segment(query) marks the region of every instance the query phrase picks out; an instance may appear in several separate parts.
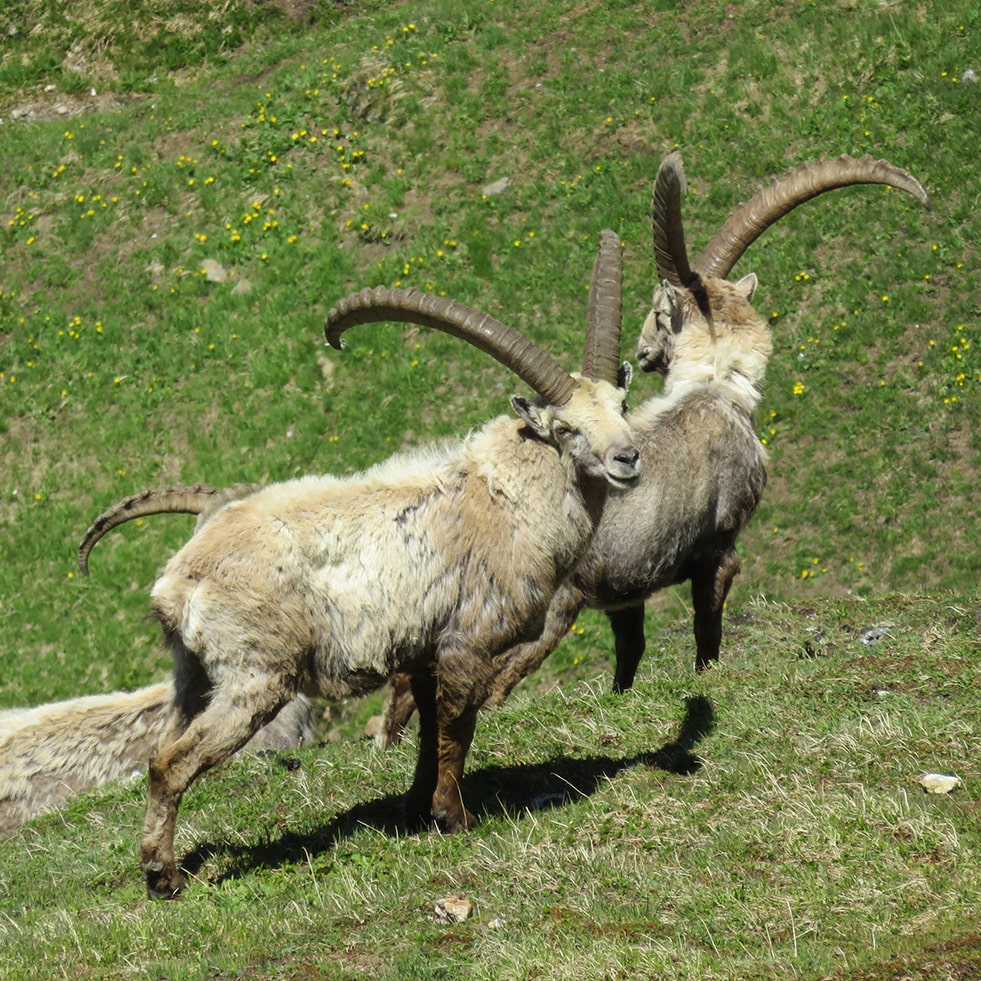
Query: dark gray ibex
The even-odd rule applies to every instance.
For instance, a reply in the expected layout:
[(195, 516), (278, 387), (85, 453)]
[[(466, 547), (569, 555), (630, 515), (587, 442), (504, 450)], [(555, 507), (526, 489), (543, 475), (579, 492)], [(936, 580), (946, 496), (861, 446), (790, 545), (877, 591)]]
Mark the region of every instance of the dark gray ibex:
[(639, 455), (624, 417), (629, 365), (618, 377), (619, 325), (594, 321), (609, 309), (601, 294), (620, 281), (620, 242), (605, 232), (593, 273), (585, 373), (571, 376), (555, 359), (504, 324), (454, 301), (410, 290), (368, 289), (342, 300), (327, 317), (326, 338), (337, 347), (343, 332), (361, 323), (399, 320), (430, 326), (464, 338), (517, 373), (540, 397), (511, 399), (518, 418), (498, 417), (457, 445), (429, 448), (396, 457), (352, 478), (308, 477), (270, 485), (219, 507), (168, 563), (152, 590), (152, 611), (174, 656), (175, 708), (150, 764), (141, 856), (149, 894), (169, 898), (183, 886), (173, 849), (180, 800), (193, 779), (232, 754), (299, 692), (338, 698), (382, 686), (395, 672), (411, 672), (421, 731), (418, 766), (406, 801), (409, 818), (439, 821), (448, 832), (466, 829), (474, 822), (461, 800), (460, 783), (479, 708), (487, 699), (499, 658), (542, 629), (549, 602), (586, 551), (611, 488), (629, 487), (639, 474)]
[[(927, 192), (910, 174), (884, 161), (844, 157), (801, 165), (736, 209), (693, 264), (689, 263), (679, 202), (686, 186), (680, 153), (669, 154), (658, 172), (653, 193), (654, 252), (660, 281), (636, 348), (640, 367), (665, 375), (664, 391), (627, 414), (645, 465), (639, 483), (629, 494), (612, 493), (589, 551), (569, 581), (555, 594), (542, 635), (504, 658), (488, 704), (500, 704), (519, 681), (538, 668), (571, 627), (583, 606), (606, 611), (615, 637), (614, 691), (630, 689), (645, 648), (644, 602), (654, 591), (691, 580), (696, 670), (719, 659), (724, 602), (739, 567), (735, 540), (759, 504), (766, 482), (766, 457), (753, 421), (761, 383), (772, 348), (770, 330), (750, 304), (758, 280), (752, 273), (732, 283), (725, 279), (747, 248), (773, 223), (803, 202), (830, 190), (861, 183), (887, 184), (907, 192), (929, 207)], [(396, 676), (379, 738), (384, 744), (397, 741), (413, 710), (409, 678)]]

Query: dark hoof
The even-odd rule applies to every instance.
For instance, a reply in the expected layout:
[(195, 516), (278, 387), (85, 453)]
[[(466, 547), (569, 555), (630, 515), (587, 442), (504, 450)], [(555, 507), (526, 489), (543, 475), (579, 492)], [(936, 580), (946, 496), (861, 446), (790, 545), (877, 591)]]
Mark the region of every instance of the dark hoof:
[(145, 862), (143, 866), (148, 895), (153, 899), (171, 900), (175, 898), (184, 886), (185, 882), (176, 869), (169, 872), (164, 869), (163, 863), (157, 862)]
[(469, 830), (476, 826), (478, 821), (469, 811), (463, 810), (462, 814), (458, 811), (451, 814), (447, 811), (437, 812), (431, 812), (429, 805), (421, 806), (406, 798), (405, 805), (405, 818), (407, 826), (411, 829), (416, 831), (429, 830), (436, 830), (444, 834), (453, 834)]
[(461, 812), (457, 812), (452, 814), (446, 813), (434, 815), (432, 819), (438, 829), (445, 834), (455, 834), (469, 831), (477, 825), (478, 821), (470, 812), (465, 809)]

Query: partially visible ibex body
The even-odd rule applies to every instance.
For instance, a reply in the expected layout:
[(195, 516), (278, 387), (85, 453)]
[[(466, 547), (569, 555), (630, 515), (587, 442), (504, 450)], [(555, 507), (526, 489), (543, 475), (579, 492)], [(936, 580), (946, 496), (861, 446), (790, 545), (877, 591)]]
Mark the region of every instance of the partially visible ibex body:
[[(144, 772), (164, 730), (173, 705), (174, 689), (170, 680), (133, 691), (83, 696), (33, 707), (0, 711), (0, 838), (32, 818), (59, 808), (70, 796), (136, 772)], [(296, 748), (310, 740), (312, 732), (312, 707), (307, 698), (300, 696), (288, 704), (268, 725), (258, 731), (245, 748), (258, 751)]]
[[(150, 765), (141, 857), (150, 895), (172, 897), (182, 885), (172, 845), (178, 808), (183, 792), (199, 774), (225, 759), (300, 691), (338, 697), (380, 687), (394, 672), (411, 671), (421, 726), (419, 762), (406, 804), (410, 818), (437, 819), (448, 832), (466, 829), (474, 821), (461, 802), (460, 782), (479, 707), (487, 698), (499, 655), (540, 632), (550, 600), (582, 556), (596, 528), (610, 487), (627, 487), (639, 474), (639, 455), (623, 413), (629, 365), (618, 385), (598, 376), (616, 372), (620, 331), (597, 321), (587, 333), (587, 359), (596, 367), (571, 376), (553, 358), (493, 318), (434, 295), (378, 288), (347, 297), (327, 316), (327, 338), (337, 347), (341, 333), (359, 323), (398, 319), (433, 326), (465, 338), (513, 370), (538, 393), (539, 399), (511, 398), (518, 420), (500, 416), (458, 445), (404, 454), (351, 478), (309, 477), (272, 485), (221, 506), (168, 563), (152, 591), (152, 609), (175, 659), (176, 709)], [(620, 279), (620, 243), (609, 233), (603, 235), (591, 291), (590, 320), (604, 303), (594, 295)]]

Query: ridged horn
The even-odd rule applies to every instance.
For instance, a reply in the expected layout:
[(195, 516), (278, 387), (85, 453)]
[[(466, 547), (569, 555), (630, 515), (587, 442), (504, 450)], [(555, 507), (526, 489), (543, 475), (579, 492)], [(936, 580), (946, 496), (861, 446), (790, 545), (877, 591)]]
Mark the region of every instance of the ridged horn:
[(204, 485), (174, 486), (145, 490), (124, 499), (100, 515), (91, 525), (80, 544), (78, 552), (78, 565), (82, 575), (89, 576), (88, 557), (96, 543), (112, 529), (128, 521), (149, 515), (167, 513), (201, 514), (223, 491)]
[(652, 206), (653, 236), (654, 251), (659, 280), (666, 280), (676, 286), (687, 286), (691, 279), (692, 274), (685, 242), (681, 211), (681, 197), (688, 191), (680, 152), (674, 151), (666, 157), (659, 168), (654, 184)]
[(615, 385), (618, 377), (622, 320), (622, 277), (623, 259), (620, 239), (613, 231), (603, 230), (600, 234), (600, 241), (590, 283), (587, 308), (586, 337), (581, 374), (594, 380), (605, 380)]
[(799, 205), (825, 192), (856, 184), (885, 184), (907, 192), (929, 209), (930, 199), (922, 185), (906, 171), (885, 161), (866, 156), (858, 159), (843, 155), (836, 159), (806, 163), (795, 168), (782, 178), (756, 192), (751, 199), (737, 208), (711, 240), (695, 262), (695, 270), (703, 276), (725, 278), (749, 246), (774, 223)]
[(564, 404), (575, 390), (577, 382), (556, 359), (515, 330), (492, 317), (457, 301), (414, 289), (367, 288), (343, 298), (328, 314), (324, 328), (328, 343), (339, 350), (341, 334), (358, 324), (384, 322), (410, 322), (440, 330), (462, 339), (488, 354), (517, 375), (548, 403), (557, 405)]

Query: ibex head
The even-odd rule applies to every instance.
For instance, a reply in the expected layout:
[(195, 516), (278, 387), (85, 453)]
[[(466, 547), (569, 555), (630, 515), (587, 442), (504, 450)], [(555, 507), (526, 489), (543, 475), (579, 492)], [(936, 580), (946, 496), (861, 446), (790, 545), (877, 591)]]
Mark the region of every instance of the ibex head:
[[(751, 273), (732, 283), (722, 279), (711, 283), (711, 295), (704, 284), (698, 283), (706, 300), (700, 303), (696, 292), (673, 284), (665, 278), (655, 290), (651, 309), (643, 325), (635, 355), (642, 370), (666, 375), (671, 365), (679, 358), (712, 358), (710, 348), (721, 341), (715, 322), (727, 337), (742, 327), (746, 331), (760, 327), (759, 317), (750, 304), (758, 283), (756, 275)], [(698, 354), (692, 349), (697, 345)]]
[(524, 380), (539, 396), (534, 400), (515, 395), (511, 405), (533, 433), (553, 445), (583, 473), (603, 477), (617, 487), (634, 479), (640, 472), (640, 458), (625, 417), (625, 397), (630, 375), (627, 367), (618, 372), (622, 266), (619, 240), (613, 232), (604, 232), (593, 272), (587, 320), (587, 335), (582, 374), (570, 374), (552, 356), (510, 327), (457, 301), (419, 291), (383, 288), (366, 289), (342, 299), (328, 315), (325, 327), (328, 343), (339, 349), (342, 332), (358, 324), (373, 322), (411, 322), (448, 332), (485, 351)]
[(929, 209), (930, 203), (924, 188), (910, 174), (886, 162), (866, 157), (857, 160), (848, 156), (801, 165), (757, 193), (730, 216), (692, 266), (689, 262), (681, 214), (681, 198), (687, 189), (680, 153), (672, 152), (659, 167), (653, 194), (653, 236), (659, 283), (654, 292), (652, 309), (643, 326), (636, 353), (643, 370), (665, 373), (674, 360), (682, 355), (682, 347), (695, 346), (699, 351), (728, 339), (738, 344), (740, 329), (747, 344), (763, 343), (757, 331), (766, 329), (750, 304), (758, 282), (753, 273), (731, 284), (725, 278), (748, 247), (772, 224), (799, 205), (827, 191), (859, 183), (886, 184), (908, 192)]

